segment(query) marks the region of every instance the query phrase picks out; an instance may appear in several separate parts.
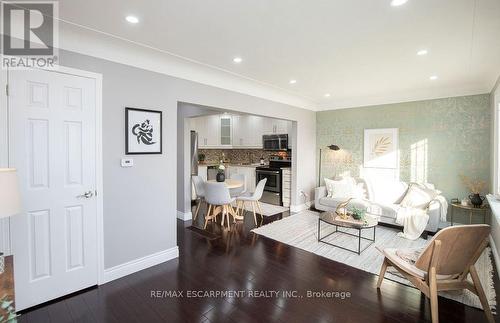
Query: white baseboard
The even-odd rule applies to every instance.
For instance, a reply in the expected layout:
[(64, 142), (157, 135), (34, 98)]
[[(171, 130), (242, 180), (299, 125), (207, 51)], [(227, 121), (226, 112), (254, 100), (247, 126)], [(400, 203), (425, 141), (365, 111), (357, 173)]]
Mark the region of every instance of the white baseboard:
[(500, 258), (494, 241), (491, 235), (489, 237), (489, 241), (492, 252), (492, 253), (496, 267), (497, 274), (499, 277), (500, 279)]
[[(290, 205), (290, 211), (295, 213), (298, 212), (300, 212), (309, 209), (305, 202), (304, 204), (296, 205)], [(311, 202), (306, 202), (309, 203)]]
[(148, 268), (159, 264), (179, 257), (179, 251), (177, 246), (172, 248), (162, 251), (137, 259), (131, 261), (120, 265), (109, 268), (104, 270), (104, 283), (106, 283), (114, 280), (134, 273)]
[(193, 216), (192, 217), (192, 212), (185, 212), (177, 211), (177, 218), (181, 220), (186, 221), (192, 220)]

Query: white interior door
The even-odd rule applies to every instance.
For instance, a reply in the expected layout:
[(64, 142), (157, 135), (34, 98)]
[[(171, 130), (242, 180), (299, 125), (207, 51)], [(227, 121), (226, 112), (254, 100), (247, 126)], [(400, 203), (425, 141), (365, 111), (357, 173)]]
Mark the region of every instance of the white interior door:
[(90, 286), (97, 285), (97, 204), (95, 196), (96, 180), (96, 80), (52, 71), (28, 70), (9, 72), (9, 165), (18, 169), (25, 213), (11, 218), (12, 252), (14, 256), (16, 309), (21, 310)]

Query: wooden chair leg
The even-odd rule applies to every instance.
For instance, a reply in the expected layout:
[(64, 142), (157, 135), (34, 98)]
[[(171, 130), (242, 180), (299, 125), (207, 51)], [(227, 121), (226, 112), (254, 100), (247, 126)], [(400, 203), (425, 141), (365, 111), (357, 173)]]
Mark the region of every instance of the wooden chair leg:
[(378, 280), (377, 284), (377, 288), (380, 289), (382, 283), (388, 266), (388, 263), (385, 257), (380, 271)]
[(434, 266), (430, 271), (429, 274), (430, 304), (431, 302), (431, 315), (432, 323), (439, 323), (438, 300), (437, 288), (436, 273)]
[(226, 211), (226, 207), (224, 206), (222, 206), (222, 215), (221, 226), (224, 226), (225, 218)]
[(208, 222), (208, 221), (210, 218), (211, 211), (212, 209), (212, 205), (208, 205), (208, 208), (207, 213), (205, 217), (205, 220), (204, 229), (206, 229)]
[(256, 215), (255, 206), (255, 202), (253, 201), (251, 202), (252, 206), (253, 212), (255, 224), (256, 226), (258, 225), (257, 222)]
[(477, 271), (474, 265), (473, 264), (470, 268), (470, 272), (473, 282), (475, 288), (478, 296), (488, 321), (488, 322), (492, 323), (494, 322), (494, 318), (491, 311), (488, 301), (483, 288), (482, 287)]
[(196, 219), (198, 215), (199, 210), (202, 203), (202, 199), (200, 198), (195, 211), (194, 220), (192, 221), (196, 221)]
[(260, 213), (263, 218), (264, 216), (264, 215), (262, 211), (261, 205), (259, 201), (256, 202), (256, 203), (258, 207), (259, 211), (259, 213)]

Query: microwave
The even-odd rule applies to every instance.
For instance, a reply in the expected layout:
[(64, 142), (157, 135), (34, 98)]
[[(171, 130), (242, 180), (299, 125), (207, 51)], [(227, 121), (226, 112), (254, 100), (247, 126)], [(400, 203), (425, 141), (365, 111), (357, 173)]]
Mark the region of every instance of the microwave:
[(288, 134), (277, 134), (275, 135), (263, 135), (263, 148), (264, 150), (277, 151), (288, 150)]

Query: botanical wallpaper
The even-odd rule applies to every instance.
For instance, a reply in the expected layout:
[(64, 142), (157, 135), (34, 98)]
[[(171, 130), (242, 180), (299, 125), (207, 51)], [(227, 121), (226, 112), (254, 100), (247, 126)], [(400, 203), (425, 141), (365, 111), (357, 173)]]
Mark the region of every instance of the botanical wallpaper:
[[(364, 129), (383, 128), (399, 128), (399, 167), (395, 174), (403, 181), (415, 181), (433, 183), (448, 199), (457, 197), (462, 198), (470, 195), (458, 177), (463, 174), (473, 179), (486, 180), (489, 188), (490, 176), (490, 94), (479, 95), (450, 98), (347, 109), (324, 111), (317, 113), (317, 137), (318, 149), (323, 148), (322, 177), (332, 177), (348, 173), (353, 176), (359, 176), (360, 172), (367, 172), (363, 168), (363, 139)], [(332, 151), (324, 148), (332, 143), (340, 147), (341, 151)]]

